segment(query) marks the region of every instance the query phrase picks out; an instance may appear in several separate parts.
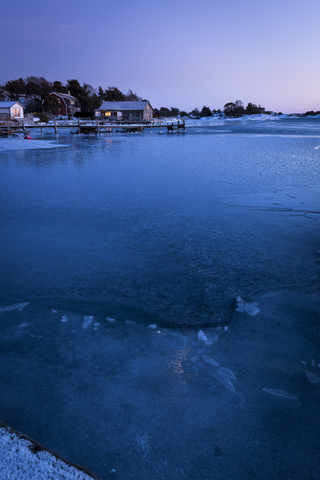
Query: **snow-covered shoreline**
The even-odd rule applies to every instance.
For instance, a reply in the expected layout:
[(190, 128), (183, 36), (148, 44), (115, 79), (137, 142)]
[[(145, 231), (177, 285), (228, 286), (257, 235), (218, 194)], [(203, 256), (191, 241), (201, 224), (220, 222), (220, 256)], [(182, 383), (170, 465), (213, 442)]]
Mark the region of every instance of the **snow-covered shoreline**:
[(58, 143), (56, 141), (40, 139), (34, 139), (14, 138), (0, 138), (0, 153), (2, 152), (16, 150), (44, 149), (66, 146)]
[(83, 467), (71, 463), (34, 440), (0, 422), (0, 480), (14, 480), (21, 479), (26, 480), (43, 479), (66, 480), (101, 480), (101, 478), (89, 471)]

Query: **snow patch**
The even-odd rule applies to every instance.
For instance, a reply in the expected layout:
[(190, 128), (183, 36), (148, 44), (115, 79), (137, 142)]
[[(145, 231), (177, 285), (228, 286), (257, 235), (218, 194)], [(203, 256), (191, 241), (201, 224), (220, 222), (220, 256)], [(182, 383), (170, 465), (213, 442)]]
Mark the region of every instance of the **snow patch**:
[(44, 450), (40, 450), (35, 453), (35, 445), (30, 441), (21, 437), (17, 434), (9, 431), (5, 428), (0, 426), (0, 466), (1, 464), (0, 478), (4, 480), (15, 480), (19, 479), (28, 480), (40, 479), (65, 480), (91, 480), (98, 477), (89, 475), (82, 471), (66, 463), (52, 454)]

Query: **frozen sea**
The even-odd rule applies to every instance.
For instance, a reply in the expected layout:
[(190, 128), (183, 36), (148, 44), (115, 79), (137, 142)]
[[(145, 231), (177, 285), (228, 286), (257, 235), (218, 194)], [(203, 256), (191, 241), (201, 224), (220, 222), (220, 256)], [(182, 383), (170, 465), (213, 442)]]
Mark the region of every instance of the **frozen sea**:
[(11, 139), (0, 140), (0, 419), (73, 462), (84, 466), (105, 479), (165, 480), (320, 479), (320, 298), (319, 294), (320, 230), (320, 119), (287, 119), (275, 121), (251, 122), (218, 122), (214, 127), (192, 126), (184, 133), (177, 133), (109, 134), (78, 136), (61, 131), (58, 135), (33, 135), (32, 145), (23, 140), (14, 151), (10, 146)]

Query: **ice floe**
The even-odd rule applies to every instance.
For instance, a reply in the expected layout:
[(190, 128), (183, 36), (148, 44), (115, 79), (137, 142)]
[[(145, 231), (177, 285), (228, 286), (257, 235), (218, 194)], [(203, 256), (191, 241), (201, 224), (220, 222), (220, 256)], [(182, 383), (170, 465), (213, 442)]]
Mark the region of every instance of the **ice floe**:
[(198, 333), (198, 340), (206, 342), (208, 339), (207, 337), (201, 329)]
[(147, 327), (151, 329), (156, 329), (157, 327), (157, 325), (155, 324), (151, 324)]
[(201, 329), (198, 333), (198, 339), (199, 341), (203, 341), (206, 345), (211, 345), (218, 342), (219, 338), (218, 335), (214, 334), (210, 334), (206, 335)]
[(62, 322), (67, 322), (68, 320), (66, 316), (64, 315), (63, 314), (61, 321)]
[(310, 383), (314, 384), (316, 383), (320, 383), (320, 378), (312, 372), (305, 370), (305, 372)]
[(245, 303), (242, 299), (241, 297), (237, 297), (238, 307), (237, 305), (236, 311), (239, 312), (244, 312), (244, 311), (250, 315), (253, 316), (260, 312), (259, 307), (258, 309), (258, 304), (257, 302), (249, 303)]
[(235, 379), (236, 379), (236, 377), (232, 371), (225, 367), (220, 367), (218, 371), (219, 376), (220, 375), (224, 375), (230, 378)]
[(21, 310), (28, 305), (29, 305), (29, 302), (23, 302), (15, 304), (0, 307), (0, 312), (8, 311), (12, 311), (17, 309), (20, 310)]
[(214, 377), (220, 381), (227, 389), (235, 393), (235, 389), (232, 383), (229, 378), (225, 375), (218, 375), (214, 374)]
[(27, 323), (23, 323), (19, 325), (19, 328), (22, 328), (27, 326)]
[(290, 399), (294, 399), (298, 400), (298, 397), (282, 390), (281, 389), (263, 388), (263, 391), (272, 395), (277, 396), (278, 396)]
[(115, 322), (115, 319), (110, 317), (106, 317), (107, 321), (111, 322)]
[(219, 367), (219, 363), (215, 360), (212, 358), (205, 355), (203, 355), (203, 360), (207, 363), (214, 365), (214, 366)]
[(90, 325), (93, 320), (93, 316), (84, 316), (83, 327), (83, 329), (85, 329)]

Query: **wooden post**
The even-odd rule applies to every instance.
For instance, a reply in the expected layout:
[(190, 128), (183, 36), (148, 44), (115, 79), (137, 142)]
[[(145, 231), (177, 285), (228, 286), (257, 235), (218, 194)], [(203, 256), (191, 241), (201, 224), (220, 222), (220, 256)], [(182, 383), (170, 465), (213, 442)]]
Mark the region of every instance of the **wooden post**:
[(42, 131), (42, 126), (40, 126), (41, 134), (41, 136), (43, 132)]
[(26, 131), (25, 127), (24, 120), (22, 120), (22, 128), (24, 132)]
[(59, 133), (58, 132), (57, 129), (56, 119), (54, 119), (54, 126), (55, 134)]
[(99, 120), (97, 120), (97, 134), (99, 134)]

